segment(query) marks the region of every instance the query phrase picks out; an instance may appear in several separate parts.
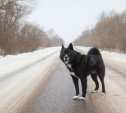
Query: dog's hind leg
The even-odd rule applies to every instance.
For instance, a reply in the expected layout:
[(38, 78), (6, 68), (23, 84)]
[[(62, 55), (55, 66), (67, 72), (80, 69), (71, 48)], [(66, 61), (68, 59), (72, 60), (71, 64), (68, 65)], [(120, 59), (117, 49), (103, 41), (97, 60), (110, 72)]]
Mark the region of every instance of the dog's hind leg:
[(100, 80), (102, 84), (102, 94), (105, 94), (105, 86), (104, 81), (104, 77), (100, 77), (99, 75)]
[(71, 75), (71, 76), (73, 80), (73, 84), (74, 82), (76, 92), (76, 96), (73, 97), (73, 99), (78, 99), (79, 97), (79, 89), (78, 78), (75, 77)]
[(98, 75), (100, 79), (102, 86), (102, 94), (105, 94), (105, 90), (104, 77), (104, 73), (100, 72), (99, 74), (98, 72)]
[(96, 87), (95, 88), (91, 93), (96, 93), (99, 88), (99, 83), (97, 79), (97, 74), (91, 74), (91, 77), (92, 79), (95, 83)]

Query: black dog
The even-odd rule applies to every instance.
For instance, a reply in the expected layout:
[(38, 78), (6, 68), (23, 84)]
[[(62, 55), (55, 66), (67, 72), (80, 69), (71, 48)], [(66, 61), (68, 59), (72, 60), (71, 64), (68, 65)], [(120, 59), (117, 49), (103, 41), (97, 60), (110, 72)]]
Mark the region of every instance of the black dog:
[[(97, 78), (97, 74), (98, 76), (99, 77), (102, 84), (102, 94), (105, 94), (104, 75), (105, 77), (105, 67), (100, 51), (96, 48), (94, 47), (90, 49), (87, 55), (82, 54), (74, 50), (73, 47), (72, 43), (70, 43), (68, 48), (65, 48), (62, 44), (62, 48), (60, 54), (60, 59), (63, 61), (70, 72), (70, 74), (73, 80), (75, 86), (76, 92), (76, 96), (73, 97), (73, 99), (85, 99), (87, 86), (87, 76), (90, 74), (92, 78), (96, 85), (95, 89), (91, 92), (96, 92), (99, 88), (99, 84)], [(79, 95), (79, 90), (78, 79), (80, 79), (82, 86), (82, 97), (77, 96)]]

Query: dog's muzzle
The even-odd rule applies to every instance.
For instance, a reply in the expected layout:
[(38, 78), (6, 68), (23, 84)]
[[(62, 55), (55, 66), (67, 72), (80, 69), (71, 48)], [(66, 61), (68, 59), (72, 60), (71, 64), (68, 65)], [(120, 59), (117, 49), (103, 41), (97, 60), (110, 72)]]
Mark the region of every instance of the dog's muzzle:
[(64, 61), (66, 65), (67, 64), (69, 63), (69, 58), (66, 54), (64, 57)]

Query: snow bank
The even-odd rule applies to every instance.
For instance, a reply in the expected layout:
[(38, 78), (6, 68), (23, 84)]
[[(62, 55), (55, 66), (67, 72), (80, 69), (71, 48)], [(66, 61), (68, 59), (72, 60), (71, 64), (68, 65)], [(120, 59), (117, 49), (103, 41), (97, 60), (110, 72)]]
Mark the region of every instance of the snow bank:
[(126, 62), (126, 54), (122, 53), (112, 52), (107, 51), (103, 51), (100, 53), (105, 54), (112, 57), (113, 59)]
[[(103, 55), (107, 55), (109, 57), (113, 58), (113, 59), (126, 62), (126, 54), (122, 53), (115, 52), (107, 51), (100, 50)], [(77, 46), (82, 50), (83, 50), (87, 52), (91, 47), (87, 47)]]
[(50, 48), (46, 48), (39, 50), (33, 51), (35, 52), (24, 53), (16, 55), (8, 55), (4, 57), (2, 56), (0, 56), (0, 61), (4, 61), (10, 59), (20, 58), (24, 56), (27, 57), (25, 56), (29, 56), (39, 53), (43, 53), (43, 54), (47, 52), (47, 51), (50, 52), (55, 50), (59, 50), (59, 47), (48, 47)]

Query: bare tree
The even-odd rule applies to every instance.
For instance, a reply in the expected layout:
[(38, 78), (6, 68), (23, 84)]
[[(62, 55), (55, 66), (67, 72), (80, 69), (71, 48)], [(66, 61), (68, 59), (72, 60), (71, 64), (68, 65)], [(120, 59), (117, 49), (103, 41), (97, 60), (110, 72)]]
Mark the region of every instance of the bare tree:
[(55, 35), (51, 41), (51, 46), (62, 46), (60, 45), (64, 44), (64, 42), (62, 38), (61, 37), (60, 39), (58, 35)]
[(18, 31), (20, 28), (20, 23), (19, 25), (21, 18), (22, 20), (22, 17), (30, 13), (30, 10), (28, 6), (24, 5), (23, 6), (20, 2), (19, 4), (19, 1), (22, 2), (23, 0), (1, 0), (0, 3), (0, 19), (1, 17), (0, 22), (0, 48), (6, 51), (4, 52), (7, 53), (11, 53), (11, 44), (15, 38), (17, 38)]
[(89, 31), (91, 32), (84, 31), (81, 36), (74, 41), (75, 44), (79, 45), (92, 46), (96, 46), (103, 49), (108, 49), (121, 51), (126, 52), (126, 31), (125, 33), (126, 27), (126, 11), (125, 11), (121, 14), (117, 14), (114, 12), (112, 12), (108, 15), (107, 16), (104, 12), (100, 15), (99, 20), (94, 28)]
[(99, 16), (98, 18), (98, 22), (99, 22), (105, 19), (107, 16), (106, 12), (102, 11)]
[[(35, 1), (33, 0), (0, 0), (0, 50), (5, 51), (4, 53), (7, 54), (15, 54), (24, 52), (33, 51), (41, 47), (46, 47), (55, 46), (63, 42), (63, 40), (59, 38), (56, 34), (53, 29), (52, 29), (47, 32), (45, 32), (40, 26), (27, 23), (24, 22), (24, 17), (32, 12), (31, 11), (32, 3)], [(58, 44), (54, 42), (56, 42), (57, 40)], [(30, 5), (27, 3), (31, 3)]]

